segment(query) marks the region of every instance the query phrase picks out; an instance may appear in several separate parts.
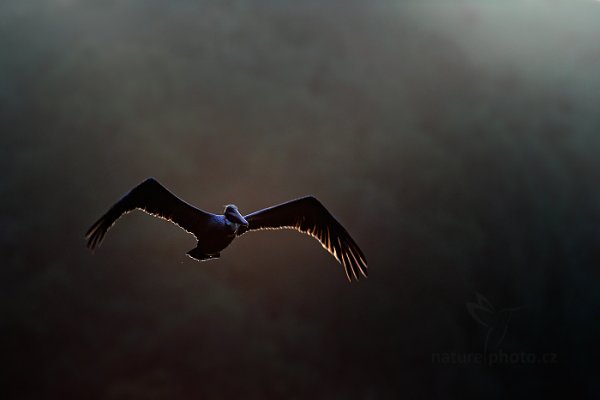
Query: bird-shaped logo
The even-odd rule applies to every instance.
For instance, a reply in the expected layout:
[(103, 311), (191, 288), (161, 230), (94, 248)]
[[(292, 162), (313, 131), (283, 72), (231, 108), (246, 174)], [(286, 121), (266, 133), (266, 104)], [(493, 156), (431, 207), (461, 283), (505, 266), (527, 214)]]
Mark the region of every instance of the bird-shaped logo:
[(508, 328), (508, 324), (511, 318), (513, 312), (522, 308), (521, 306), (508, 308), (503, 308), (496, 310), (488, 300), (483, 295), (476, 293), (477, 299), (477, 303), (468, 302), (466, 305), (469, 313), (478, 323), (484, 326), (487, 330), (484, 343), (484, 354), (487, 354), (489, 349), (495, 349), (500, 346), (506, 335)]

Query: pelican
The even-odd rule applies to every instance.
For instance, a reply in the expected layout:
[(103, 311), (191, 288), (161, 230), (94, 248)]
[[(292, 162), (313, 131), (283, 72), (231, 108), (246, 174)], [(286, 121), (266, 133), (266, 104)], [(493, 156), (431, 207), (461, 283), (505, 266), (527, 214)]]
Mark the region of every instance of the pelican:
[(219, 215), (204, 211), (189, 204), (179, 198), (153, 178), (148, 178), (126, 194), (118, 201), (99, 219), (91, 227), (86, 234), (87, 247), (92, 251), (100, 246), (106, 233), (120, 217), (136, 209), (171, 222), (195, 236), (197, 241), (197, 247), (187, 252), (188, 256), (198, 261), (204, 261), (219, 258), (221, 252), (238, 236), (250, 231), (269, 229), (293, 229), (311, 236), (318, 240), (321, 244), (344, 268), (348, 280), (358, 280), (362, 276), (367, 277), (367, 261), (362, 251), (345, 229), (321, 203), (313, 195), (299, 198), (242, 216), (237, 207), (232, 204), (226, 206), (223, 215)]

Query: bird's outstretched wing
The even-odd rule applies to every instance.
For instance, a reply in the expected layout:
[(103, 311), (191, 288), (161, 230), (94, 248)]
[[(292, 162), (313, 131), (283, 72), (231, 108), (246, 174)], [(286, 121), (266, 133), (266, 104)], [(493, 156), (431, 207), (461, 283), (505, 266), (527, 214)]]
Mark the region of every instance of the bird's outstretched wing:
[(100, 245), (106, 233), (121, 216), (133, 210), (138, 209), (152, 215), (172, 222), (189, 232), (197, 236), (197, 228), (211, 218), (212, 214), (203, 211), (181, 200), (153, 178), (148, 178), (130, 191), (109, 209), (86, 233), (87, 246), (92, 250)]
[(307, 234), (317, 239), (325, 249), (329, 251), (344, 267), (348, 280), (359, 279), (360, 275), (367, 277), (367, 262), (363, 253), (347, 231), (315, 197), (309, 196), (257, 211), (243, 217), (250, 223), (247, 228), (243, 226), (238, 230), (238, 236), (248, 231), (266, 229), (294, 229)]

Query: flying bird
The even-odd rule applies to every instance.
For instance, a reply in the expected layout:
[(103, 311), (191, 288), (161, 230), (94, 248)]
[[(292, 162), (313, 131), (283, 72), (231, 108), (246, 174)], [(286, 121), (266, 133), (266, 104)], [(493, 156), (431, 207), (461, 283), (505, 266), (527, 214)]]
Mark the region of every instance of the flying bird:
[(362, 251), (346, 230), (322, 204), (314, 196), (306, 196), (267, 208), (242, 216), (237, 207), (232, 204), (226, 206), (223, 214), (219, 215), (204, 211), (185, 202), (172, 193), (153, 178), (148, 178), (126, 194), (118, 201), (99, 219), (90, 227), (85, 236), (88, 248), (92, 250), (100, 246), (106, 233), (120, 217), (136, 209), (171, 222), (195, 236), (197, 240), (197, 246), (186, 253), (194, 260), (203, 261), (219, 258), (221, 252), (237, 237), (247, 232), (268, 229), (293, 229), (316, 238), (327, 251), (344, 267), (347, 278), (351, 281), (360, 279), (361, 275), (367, 278), (367, 261)]

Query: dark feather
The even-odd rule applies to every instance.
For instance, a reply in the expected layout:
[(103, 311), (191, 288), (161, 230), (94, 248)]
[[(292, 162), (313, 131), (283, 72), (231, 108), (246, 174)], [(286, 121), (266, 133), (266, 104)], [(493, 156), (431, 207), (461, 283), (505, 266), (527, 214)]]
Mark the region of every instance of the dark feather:
[(136, 209), (142, 210), (151, 215), (165, 219), (176, 224), (185, 230), (197, 236), (198, 229), (210, 219), (212, 215), (188, 204), (180, 199), (152, 178), (148, 178), (129, 192), (110, 208), (86, 233), (87, 246), (92, 250), (100, 245), (106, 233), (121, 216)]
[(248, 231), (266, 229), (295, 229), (316, 238), (344, 267), (349, 280), (359, 279), (361, 274), (367, 278), (367, 262), (365, 256), (346, 230), (334, 217), (315, 197), (307, 196), (249, 214), (243, 217), (250, 223), (248, 227), (241, 227), (238, 231), (238, 236)]

